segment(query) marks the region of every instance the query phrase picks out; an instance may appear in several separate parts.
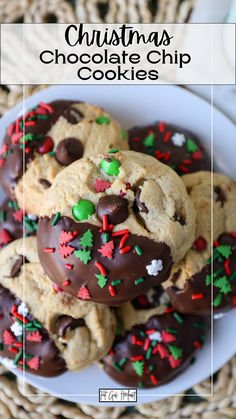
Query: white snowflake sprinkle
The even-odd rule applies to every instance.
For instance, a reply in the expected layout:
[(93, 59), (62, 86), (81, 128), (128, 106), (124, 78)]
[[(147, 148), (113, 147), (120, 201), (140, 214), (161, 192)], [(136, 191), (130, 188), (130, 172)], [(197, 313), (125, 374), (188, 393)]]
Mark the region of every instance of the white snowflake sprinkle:
[(30, 220), (35, 221), (38, 219), (38, 216), (34, 214), (29, 214), (27, 215)]
[(24, 317), (26, 317), (29, 311), (25, 303), (23, 302), (18, 306), (18, 310), (17, 310), (19, 314), (20, 314)]
[(147, 271), (149, 275), (153, 275), (154, 276), (158, 275), (158, 272), (163, 270), (163, 267), (162, 260), (158, 259), (159, 260), (152, 260), (151, 264), (146, 266)]
[(181, 147), (186, 141), (184, 134), (180, 133), (176, 133), (171, 137), (172, 143), (176, 146)]
[(148, 336), (150, 340), (156, 340), (160, 342), (162, 341), (161, 334), (159, 331), (157, 331), (153, 333)]
[(10, 327), (11, 331), (13, 332), (15, 336), (21, 336), (23, 332), (23, 329), (21, 325), (17, 322), (17, 321), (13, 323)]

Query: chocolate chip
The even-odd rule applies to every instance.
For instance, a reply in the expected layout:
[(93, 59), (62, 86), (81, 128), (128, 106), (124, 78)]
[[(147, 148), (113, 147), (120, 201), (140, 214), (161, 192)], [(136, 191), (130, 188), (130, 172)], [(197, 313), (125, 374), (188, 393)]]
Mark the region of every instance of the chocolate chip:
[(127, 219), (129, 214), (128, 209), (128, 204), (127, 200), (124, 199), (119, 196), (115, 195), (108, 195), (99, 199), (97, 207), (97, 213), (98, 217), (102, 222), (103, 218), (103, 215), (107, 214), (108, 216), (108, 221), (112, 224), (119, 224), (123, 222)]
[(186, 224), (184, 218), (179, 214), (175, 213), (174, 218), (174, 220), (179, 222), (181, 225), (185, 225)]
[(215, 186), (214, 189), (215, 194), (216, 192), (216, 202), (221, 202), (222, 207), (223, 205), (226, 200), (224, 192), (222, 190), (219, 186)]
[(51, 185), (51, 184), (47, 179), (41, 178), (40, 180), (39, 178), (39, 183), (43, 185), (45, 189), (48, 189)]
[(72, 106), (71, 106), (67, 108), (66, 108), (63, 114), (64, 117), (66, 118), (68, 122), (72, 124), (76, 124), (81, 121), (84, 117), (84, 114), (79, 110)]
[(149, 212), (149, 211), (147, 207), (146, 208), (145, 204), (140, 201), (141, 190), (142, 189), (138, 188), (135, 194), (135, 201), (137, 205), (140, 212), (150, 213)]
[(83, 327), (85, 326), (85, 322), (83, 318), (76, 319), (71, 316), (63, 315), (59, 317), (57, 321), (57, 327), (59, 336), (64, 337), (66, 334), (67, 329), (69, 328), (72, 330), (73, 330), (78, 327)]
[(10, 274), (10, 277), (14, 278), (18, 276), (20, 276), (19, 275), (21, 271), (21, 267), (24, 263), (28, 263), (29, 261), (22, 255), (20, 255), (18, 259), (16, 261), (12, 267)]
[(64, 139), (57, 145), (56, 150), (56, 160), (61, 164), (66, 166), (79, 159), (83, 156), (83, 146), (80, 140), (76, 138), (70, 137), (72, 138), (68, 138)]

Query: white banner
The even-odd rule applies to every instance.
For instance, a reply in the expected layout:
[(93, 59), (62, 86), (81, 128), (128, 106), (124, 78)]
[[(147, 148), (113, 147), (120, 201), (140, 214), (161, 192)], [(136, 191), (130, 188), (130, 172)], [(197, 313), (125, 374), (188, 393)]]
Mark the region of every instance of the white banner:
[(103, 24), (1, 24), (1, 84), (155, 84), (235, 84), (235, 25), (231, 24)]

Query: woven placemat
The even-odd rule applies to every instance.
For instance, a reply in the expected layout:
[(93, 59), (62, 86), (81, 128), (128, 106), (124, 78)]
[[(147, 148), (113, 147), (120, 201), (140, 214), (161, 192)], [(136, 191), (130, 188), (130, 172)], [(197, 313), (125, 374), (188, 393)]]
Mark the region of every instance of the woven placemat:
[[(199, 394), (209, 394), (211, 387), (210, 378), (204, 381), (188, 391), (185, 396), (174, 396), (158, 402), (128, 408), (120, 406), (112, 408), (98, 407), (82, 404), (69, 403), (52, 396), (42, 396), (42, 392), (26, 384), (26, 393), (35, 395), (27, 397), (22, 394), (23, 385), (21, 380), (17, 378), (2, 366), (0, 364), (0, 418), (9, 419), (40, 419), (44, 417), (48, 419), (60, 418), (71, 419), (114, 419), (119, 418), (130, 419), (153, 418), (162, 419), (236, 419), (236, 356), (226, 363), (214, 377), (214, 396), (199, 396)], [(73, 0), (69, 1), (63, 0), (0, 0), (0, 22), (62, 22), (66, 23), (75, 22), (168, 22), (187, 22), (196, 0)], [(22, 100), (23, 96), (22, 86), (0, 86), (0, 115), (2, 115)], [(26, 86), (25, 95), (30, 96), (46, 86)]]

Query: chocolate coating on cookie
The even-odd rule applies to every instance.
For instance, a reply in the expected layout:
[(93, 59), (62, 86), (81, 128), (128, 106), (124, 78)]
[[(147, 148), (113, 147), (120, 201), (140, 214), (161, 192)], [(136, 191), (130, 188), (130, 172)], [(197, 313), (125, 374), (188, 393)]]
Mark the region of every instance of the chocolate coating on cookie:
[(210, 159), (196, 136), (188, 131), (170, 124), (164, 122), (154, 124), (140, 127), (135, 127), (129, 130), (129, 142), (131, 150), (151, 155), (155, 157), (163, 163), (168, 165), (174, 169), (177, 173), (181, 175), (202, 170), (210, 170), (211, 168)]
[(161, 303), (161, 298), (164, 293), (166, 294), (162, 287), (163, 286), (156, 286), (152, 288), (146, 293), (141, 295), (131, 301), (132, 304), (136, 309), (141, 310), (150, 309), (159, 306)]
[(232, 309), (235, 305), (234, 298), (236, 295), (236, 234), (234, 235), (223, 233), (218, 239), (214, 246), (213, 259), (213, 301), (211, 301), (211, 284), (212, 280), (211, 269), (211, 259), (209, 259), (207, 263), (200, 272), (198, 272), (188, 279), (186, 281), (183, 289), (180, 289), (174, 286), (167, 288), (168, 295), (173, 306), (179, 311), (183, 313), (189, 313), (201, 315), (210, 315), (211, 311), (211, 304), (213, 304), (214, 313), (222, 313)]
[[(5, 246), (12, 241), (21, 238), (25, 235), (28, 236), (32, 236), (36, 234), (37, 225), (37, 221), (31, 220), (28, 216), (24, 215), (23, 211), (20, 209), (15, 201), (11, 201), (8, 199), (6, 199), (0, 208), (0, 248)], [(25, 226), (25, 231), (23, 230)]]
[(85, 322), (83, 318), (76, 319), (71, 316), (65, 315), (63, 315), (59, 317), (57, 323), (58, 332), (59, 336), (64, 337), (66, 336), (66, 333), (68, 329), (73, 330), (77, 328), (77, 327), (81, 327), (85, 326)]
[(190, 315), (180, 315), (172, 310), (172, 312), (154, 316), (149, 319), (146, 324), (140, 324), (133, 326), (131, 330), (122, 335), (118, 335), (109, 354), (103, 359), (103, 363), (105, 372), (120, 384), (131, 387), (148, 388), (161, 385), (171, 380), (185, 368), (190, 362), (193, 355), (197, 348), (201, 348), (204, 341), (205, 333), (207, 326), (205, 319)]
[(32, 316), (28, 314), (24, 316), (25, 343), (25, 347), (23, 352), (23, 331), (16, 319), (22, 318), (21, 310), (18, 307), (22, 305), (20, 299), (16, 297), (6, 288), (0, 285), (0, 337), (2, 348), (0, 355), (13, 361), (17, 368), (21, 369), (25, 368), (26, 371), (40, 376), (49, 377), (57, 376), (65, 372), (67, 368), (64, 360), (60, 357), (60, 353), (54, 342), (50, 337), (47, 330)]
[(97, 207), (97, 213), (98, 217), (102, 222), (103, 220), (103, 216), (106, 215), (108, 216), (109, 223), (114, 224), (114, 225), (119, 224), (123, 222), (127, 219), (129, 214), (128, 209), (128, 201), (116, 195), (107, 195), (99, 199)]
[(52, 139), (49, 144), (46, 135), (47, 133), (56, 122), (61, 115), (69, 114), (74, 101), (57, 100), (43, 106), (40, 103), (34, 110), (27, 112), (26, 116), (20, 118), (9, 126), (6, 133), (1, 151), (0, 170), (0, 182), (7, 195), (13, 200), (15, 197), (14, 188), (26, 169), (27, 163), (31, 162), (35, 156), (35, 151), (40, 150), (44, 153), (51, 151), (53, 144)]
[[(105, 232), (100, 228), (87, 222), (79, 223), (74, 222), (70, 217), (63, 216), (58, 218), (55, 225), (55, 214), (50, 219), (45, 216), (40, 219), (38, 230), (38, 243), (39, 257), (44, 270), (51, 279), (63, 288), (63, 283), (67, 278), (69, 282), (65, 288), (66, 292), (83, 299), (90, 299), (96, 302), (108, 305), (119, 305), (135, 297), (166, 280), (170, 272), (172, 264), (172, 259), (169, 246), (162, 242), (158, 243), (144, 236), (131, 234), (128, 230), (120, 232)], [(124, 252), (120, 246), (120, 242), (127, 233)]]
[(67, 138), (63, 140), (57, 145), (56, 150), (56, 158), (59, 163), (65, 166), (66, 166), (77, 160), (83, 156), (83, 148), (82, 144), (79, 139), (75, 138), (71, 137), (73, 138)]

